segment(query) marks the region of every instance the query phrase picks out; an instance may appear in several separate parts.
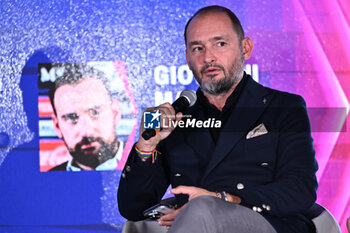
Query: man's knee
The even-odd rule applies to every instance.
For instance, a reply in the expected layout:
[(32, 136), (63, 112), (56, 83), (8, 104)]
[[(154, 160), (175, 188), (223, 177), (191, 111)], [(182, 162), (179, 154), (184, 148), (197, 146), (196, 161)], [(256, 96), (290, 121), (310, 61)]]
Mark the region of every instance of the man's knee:
[[(215, 224), (213, 216), (212, 217), (213, 212), (213, 208), (215, 208), (215, 201), (221, 201), (215, 197), (209, 196), (200, 196), (195, 198), (188, 202), (184, 209), (180, 211), (179, 215), (175, 219), (173, 226), (170, 230), (172, 232), (184, 232), (181, 230), (185, 229), (187, 230), (196, 228), (198, 232), (203, 232), (197, 229), (211, 229)], [(191, 230), (187, 231), (191, 233)], [(197, 228), (200, 226), (202, 228)], [(214, 232), (210, 230), (209, 232)]]
[(215, 203), (220, 200), (216, 198), (217, 197), (202, 195), (204, 196), (200, 196), (193, 199), (187, 204), (186, 209), (187, 209), (191, 212), (193, 212), (197, 214), (201, 214), (199, 213), (205, 214), (208, 212), (210, 213), (215, 207)]

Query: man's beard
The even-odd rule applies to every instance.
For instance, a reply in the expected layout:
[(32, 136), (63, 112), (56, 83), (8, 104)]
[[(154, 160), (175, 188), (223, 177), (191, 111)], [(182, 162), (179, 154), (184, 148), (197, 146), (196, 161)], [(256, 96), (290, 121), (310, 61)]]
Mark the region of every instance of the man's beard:
[[(242, 76), (243, 72), (244, 60), (242, 50), (240, 56), (240, 57), (235, 59), (227, 72), (223, 66), (215, 64), (207, 64), (201, 69), (199, 74), (193, 67), (190, 63), (190, 67), (196, 80), (199, 84), (202, 91), (215, 96), (221, 95), (227, 93), (237, 82)], [(204, 71), (210, 67), (214, 67), (218, 68), (222, 70), (224, 74), (224, 78), (215, 81), (214, 79), (216, 75), (211, 75), (208, 77), (212, 80), (209, 82), (205, 82), (200, 78), (204, 76)]]
[[(74, 160), (74, 162), (76, 162), (94, 169), (99, 165), (108, 160), (114, 157), (116, 152), (115, 149), (118, 142), (116, 136), (112, 143), (108, 144), (103, 141), (100, 137), (95, 138), (93, 137), (85, 137), (80, 141), (82, 142), (77, 143), (73, 150), (71, 147), (69, 151), (72, 156)], [(93, 142), (97, 142), (101, 145), (99, 149), (97, 150), (96, 151), (94, 147), (85, 148), (87, 149), (82, 149), (82, 146), (85, 145), (92, 143)]]

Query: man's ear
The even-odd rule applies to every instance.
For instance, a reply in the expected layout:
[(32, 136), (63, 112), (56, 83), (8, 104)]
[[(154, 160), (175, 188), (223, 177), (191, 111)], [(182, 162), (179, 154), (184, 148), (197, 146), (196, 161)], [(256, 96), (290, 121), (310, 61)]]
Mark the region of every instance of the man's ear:
[(56, 133), (59, 138), (62, 138), (63, 136), (60, 130), (58, 121), (57, 117), (54, 113), (51, 115), (54, 127), (54, 129)]
[(251, 56), (253, 49), (254, 45), (252, 40), (248, 37), (246, 37), (242, 40), (242, 44), (243, 56), (244, 60), (248, 60)]
[(111, 103), (113, 114), (114, 112), (115, 118), (115, 126), (118, 126), (119, 122), (120, 123), (122, 112), (121, 114), (121, 109), (119, 101), (115, 98), (113, 100), (112, 98), (112, 103)]

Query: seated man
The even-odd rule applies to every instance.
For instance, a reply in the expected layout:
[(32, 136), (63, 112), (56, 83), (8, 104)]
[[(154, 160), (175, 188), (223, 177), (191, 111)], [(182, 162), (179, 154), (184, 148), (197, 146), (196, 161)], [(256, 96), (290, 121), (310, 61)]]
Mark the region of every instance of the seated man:
[[(170, 191), (176, 196), (177, 209), (171, 213), (164, 215), (159, 219), (158, 224), (169, 228), (169, 233), (196, 232), (200, 233), (231, 232), (247, 233), (256, 232), (314, 232), (314, 225), (302, 213), (313, 205), (316, 199), (317, 181), (315, 175), (317, 169), (307, 113), (304, 100), (299, 96), (264, 87), (257, 83), (243, 71), (244, 63), (251, 56), (253, 45), (251, 39), (245, 37), (240, 21), (229, 9), (218, 6), (210, 6), (201, 9), (189, 20), (185, 28), (186, 56), (188, 64), (200, 86), (197, 92), (197, 102), (191, 107), (178, 114), (168, 102), (150, 110), (160, 110), (162, 130), (148, 141), (140, 137), (130, 154), (119, 183), (118, 200), (120, 213), (129, 220), (138, 221), (143, 219), (143, 211), (159, 202), (170, 184), (174, 188)], [(221, 128), (181, 128), (164, 122), (185, 120), (181, 116), (190, 116), (197, 121), (204, 121), (210, 118), (222, 121)]]

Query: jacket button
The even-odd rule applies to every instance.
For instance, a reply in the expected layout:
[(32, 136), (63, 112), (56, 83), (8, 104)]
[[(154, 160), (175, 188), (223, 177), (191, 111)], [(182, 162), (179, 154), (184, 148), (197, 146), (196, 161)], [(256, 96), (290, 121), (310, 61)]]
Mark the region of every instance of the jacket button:
[(262, 167), (267, 167), (269, 164), (265, 162), (264, 162), (262, 163), (261, 164)]
[(236, 187), (237, 187), (238, 190), (240, 190), (244, 189), (244, 185), (242, 183), (238, 183)]
[(130, 166), (126, 166), (125, 168), (126, 172), (130, 172), (131, 171), (131, 167)]
[(178, 177), (182, 176), (181, 175), (180, 173), (177, 173), (173, 176)]

